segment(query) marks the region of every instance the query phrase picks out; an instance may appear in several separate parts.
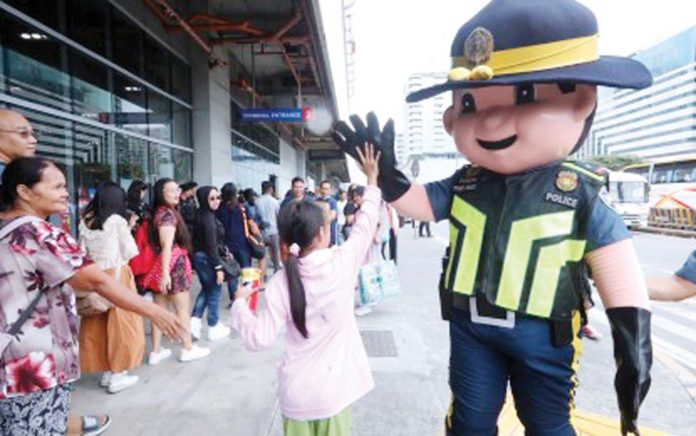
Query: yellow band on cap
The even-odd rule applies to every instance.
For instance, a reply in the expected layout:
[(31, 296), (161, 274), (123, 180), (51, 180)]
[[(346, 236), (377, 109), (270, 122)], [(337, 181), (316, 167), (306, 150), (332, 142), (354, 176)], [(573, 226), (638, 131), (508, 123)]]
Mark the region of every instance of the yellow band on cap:
[[(598, 34), (593, 36), (577, 38), (492, 52), (489, 61), (484, 64), (491, 68), (496, 76), (526, 73), (564, 67), (598, 60)], [(452, 57), (452, 67), (467, 67), (467, 59), (463, 57)]]

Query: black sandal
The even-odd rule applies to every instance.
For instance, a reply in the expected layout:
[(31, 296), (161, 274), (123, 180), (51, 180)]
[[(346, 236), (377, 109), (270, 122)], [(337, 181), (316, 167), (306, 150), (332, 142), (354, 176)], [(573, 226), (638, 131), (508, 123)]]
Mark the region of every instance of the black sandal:
[(82, 435), (87, 436), (96, 436), (100, 435), (105, 432), (110, 425), (111, 421), (110, 417), (108, 415), (104, 415), (105, 419), (102, 425), (101, 420), (101, 416), (85, 415), (82, 418)]

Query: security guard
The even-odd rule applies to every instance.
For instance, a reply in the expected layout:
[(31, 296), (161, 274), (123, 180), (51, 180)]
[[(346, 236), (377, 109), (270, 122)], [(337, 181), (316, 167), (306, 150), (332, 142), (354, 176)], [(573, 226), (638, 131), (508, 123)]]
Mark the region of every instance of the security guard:
[(333, 137), (343, 150), (354, 156), (355, 147), (370, 141), (382, 151), (379, 183), (384, 196), (401, 214), (423, 221), (450, 219), (450, 244), (440, 283), (444, 317), (450, 320), (450, 383), (453, 399), (445, 423), (449, 435), (494, 435), (509, 382), (519, 417), (529, 435), (575, 435), (572, 417), (579, 354), (582, 313), (589, 297), (587, 275), (592, 275), (612, 326), (617, 370), (615, 380), (623, 433), (637, 432), (638, 411), (650, 385), (651, 350), (649, 300), (630, 235), (619, 216), (603, 201), (600, 191), (606, 181), (601, 171), (566, 160), (584, 141), (591, 126), (597, 103), (596, 85), (638, 89), (649, 86), (653, 80), (646, 68), (633, 59), (598, 56), (598, 27), (593, 13), (575, 0), (493, 0), (458, 30), (451, 48), (452, 68), (445, 83), (411, 93), (406, 100), (412, 103), (451, 90), (454, 100), (443, 116), (444, 129), (453, 137), (458, 149), (471, 163), (444, 180), (423, 186), (411, 182), (396, 167), (393, 147), (394, 129), (391, 120), (381, 129), (374, 114), (368, 114), (366, 127), (356, 115), (351, 117), (353, 128), (338, 122)]

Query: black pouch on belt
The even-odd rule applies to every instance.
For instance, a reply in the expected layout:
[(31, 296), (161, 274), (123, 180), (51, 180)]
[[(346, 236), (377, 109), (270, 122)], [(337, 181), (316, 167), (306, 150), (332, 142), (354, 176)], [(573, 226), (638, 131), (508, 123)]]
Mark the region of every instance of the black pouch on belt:
[(548, 320), (551, 324), (552, 330), (552, 339), (555, 347), (561, 347), (570, 344), (573, 340), (573, 335), (572, 320)]

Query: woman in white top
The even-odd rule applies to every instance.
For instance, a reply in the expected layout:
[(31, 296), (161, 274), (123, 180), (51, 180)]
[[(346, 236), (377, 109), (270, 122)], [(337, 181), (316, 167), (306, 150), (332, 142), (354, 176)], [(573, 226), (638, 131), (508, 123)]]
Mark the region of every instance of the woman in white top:
[[(145, 342), (142, 318), (137, 314), (113, 306), (103, 312), (98, 308), (105, 300), (93, 304), (96, 313), (82, 317), (80, 331), (80, 362), (82, 370), (86, 372), (104, 372), (100, 384), (111, 393), (116, 393), (137, 383), (139, 376), (129, 375), (127, 371), (137, 367), (142, 363), (145, 347)], [(126, 192), (114, 182), (105, 182), (100, 185), (94, 197), (85, 210), (84, 217), (80, 224), (80, 245), (96, 265), (119, 280), (134, 293), (137, 293), (132, 273), (127, 262), (139, 252), (130, 230), (131, 225), (126, 221)]]

